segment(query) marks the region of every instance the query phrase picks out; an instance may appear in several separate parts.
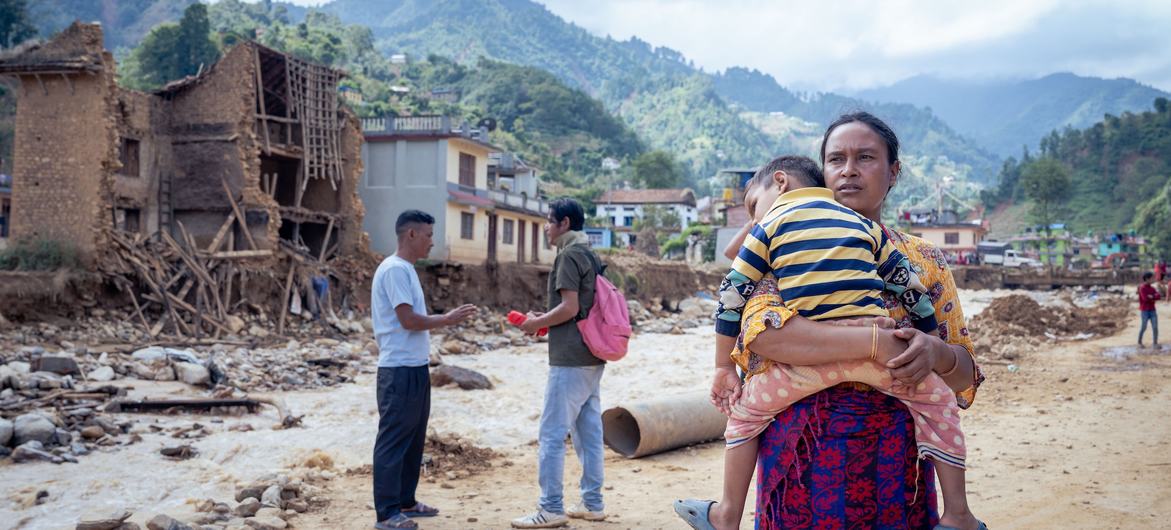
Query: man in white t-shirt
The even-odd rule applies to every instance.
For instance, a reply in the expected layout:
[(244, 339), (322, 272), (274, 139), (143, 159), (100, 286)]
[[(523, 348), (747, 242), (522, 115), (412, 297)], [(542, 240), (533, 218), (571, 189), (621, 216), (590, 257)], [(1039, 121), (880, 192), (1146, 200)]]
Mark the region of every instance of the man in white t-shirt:
[(462, 322), (477, 313), (476, 306), (465, 304), (443, 315), (429, 315), (420, 281), (413, 263), (427, 256), (432, 248), (434, 217), (417, 210), (407, 210), (396, 221), (397, 252), (383, 261), (374, 273), (371, 308), (375, 337), (379, 346), (377, 393), (379, 425), (373, 456), (373, 490), (377, 520), (374, 526), (378, 530), (419, 527), (410, 517), (425, 517), (438, 515), (438, 509), (417, 501), (415, 494), (420, 472), (430, 407), (429, 355), (430, 351), (429, 330)]

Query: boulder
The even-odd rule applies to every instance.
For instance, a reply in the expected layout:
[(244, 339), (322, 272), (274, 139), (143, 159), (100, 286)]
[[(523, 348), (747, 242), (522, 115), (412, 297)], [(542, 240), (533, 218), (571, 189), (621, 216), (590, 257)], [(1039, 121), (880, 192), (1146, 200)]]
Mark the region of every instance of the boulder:
[(96, 382), (107, 382), (112, 380), (117, 376), (113, 368), (108, 366), (102, 366), (88, 373), (88, 380)]
[(233, 510), (235, 515), (245, 518), (254, 516), (261, 507), (261, 504), (259, 500), (253, 497), (247, 497)]
[(233, 334), (239, 334), (246, 326), (245, 321), (240, 317), (233, 315), (228, 315), (224, 321), (224, 326)]
[(283, 506), (281, 495), (281, 487), (274, 484), (265, 489), (260, 499), (262, 505), (279, 508)]
[(440, 365), (433, 370), (430, 375), (432, 386), (443, 386), (454, 383), (464, 390), (483, 389), (492, 389), (493, 385), (487, 377), (477, 372), (467, 369), (451, 365)]
[(41, 371), (50, 372), (62, 375), (76, 375), (80, 374), (80, 369), (75, 359), (67, 356), (43, 356), (36, 359), (33, 364), (34, 371)]
[(210, 380), (210, 373), (207, 368), (199, 364), (195, 364), (187, 362), (179, 362), (174, 365), (175, 374), (178, 380), (193, 386), (203, 386), (208, 384)]
[(179, 521), (164, 514), (158, 514), (147, 523), (147, 528), (150, 530), (194, 530), (191, 526)]
[(65, 462), (63, 458), (52, 454), (45, 451), (43, 443), (33, 440), (17, 447), (12, 453), (11, 457), (13, 461), (18, 463), (37, 460), (50, 462), (58, 464)]
[(124, 521), (132, 515), (132, 512), (125, 510), (119, 510), (112, 513), (87, 515), (82, 517), (74, 530), (117, 530), (123, 526)]
[(48, 444), (52, 442), (55, 437), (56, 427), (50, 419), (38, 413), (29, 413), (17, 417), (14, 423), (13, 445), (20, 446), (30, 441), (37, 441), (43, 444)]
[(288, 524), (283, 520), (278, 517), (253, 517), (245, 520), (245, 524), (255, 530), (282, 530), (288, 527)]
[(87, 440), (96, 440), (106, 435), (105, 430), (99, 425), (91, 425), (83, 428), (80, 433), (82, 437)]

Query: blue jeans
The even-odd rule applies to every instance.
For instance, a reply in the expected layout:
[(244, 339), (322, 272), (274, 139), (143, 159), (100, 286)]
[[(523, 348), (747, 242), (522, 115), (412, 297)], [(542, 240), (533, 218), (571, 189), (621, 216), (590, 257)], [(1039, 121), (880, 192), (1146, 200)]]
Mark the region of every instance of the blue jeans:
[(567, 433), (572, 436), (572, 443), (583, 468), (580, 484), (582, 500), (589, 511), (600, 511), (604, 508), (601, 491), (604, 477), (603, 464), (603, 434), (600, 403), (600, 383), (605, 365), (581, 367), (550, 366), (543, 412), (540, 421), (538, 466), (541, 491), (540, 507), (548, 512), (564, 513), (563, 484), (565, 441)]
[(1150, 311), (1140, 311), (1141, 319), (1141, 323), (1140, 332), (1138, 340), (1141, 343), (1149, 321), (1151, 325), (1153, 334), (1153, 342), (1158, 345), (1158, 337), (1157, 316), (1156, 311), (1152, 310)]

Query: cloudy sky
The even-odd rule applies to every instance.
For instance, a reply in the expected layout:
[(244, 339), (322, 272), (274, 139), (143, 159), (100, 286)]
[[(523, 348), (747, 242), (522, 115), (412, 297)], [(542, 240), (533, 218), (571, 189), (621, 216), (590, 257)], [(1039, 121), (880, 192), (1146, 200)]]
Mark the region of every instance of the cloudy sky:
[[(848, 91), (885, 85), (918, 74), (968, 78), (1032, 78), (1059, 71), (1103, 77), (1128, 77), (1171, 92), (1171, 0), (882, 0), (630, 0), (537, 0), (561, 17), (592, 32), (624, 40), (632, 36), (679, 51), (709, 72), (739, 65), (773, 74), (782, 84), (798, 89)], [(319, 4), (321, 0), (293, 0), (300, 5)]]

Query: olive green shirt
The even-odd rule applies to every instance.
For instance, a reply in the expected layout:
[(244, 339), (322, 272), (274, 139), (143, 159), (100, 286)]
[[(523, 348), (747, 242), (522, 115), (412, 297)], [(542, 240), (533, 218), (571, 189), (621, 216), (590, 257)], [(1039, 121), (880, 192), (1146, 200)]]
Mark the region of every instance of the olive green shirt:
[(549, 361), (551, 366), (594, 366), (606, 363), (593, 355), (584, 342), (576, 323), (587, 316), (594, 303), (596, 275), (592, 253), (588, 244), (572, 244), (559, 251), (548, 280), (548, 303), (547, 310), (551, 310), (560, 304), (562, 300), (560, 290), (578, 291), (579, 313), (575, 317), (561, 324), (549, 327)]

